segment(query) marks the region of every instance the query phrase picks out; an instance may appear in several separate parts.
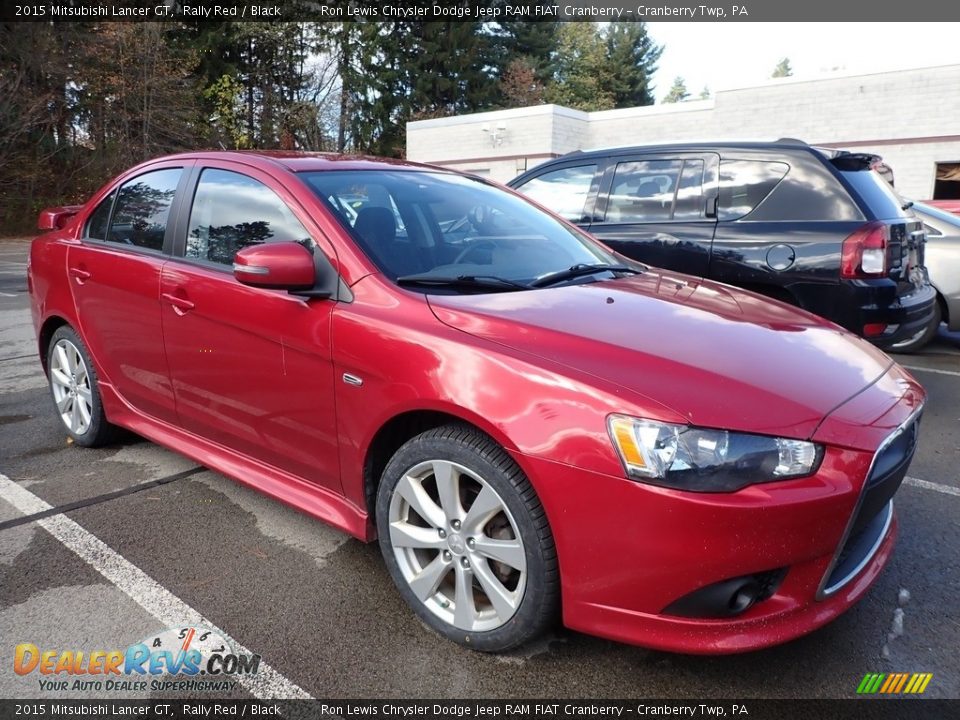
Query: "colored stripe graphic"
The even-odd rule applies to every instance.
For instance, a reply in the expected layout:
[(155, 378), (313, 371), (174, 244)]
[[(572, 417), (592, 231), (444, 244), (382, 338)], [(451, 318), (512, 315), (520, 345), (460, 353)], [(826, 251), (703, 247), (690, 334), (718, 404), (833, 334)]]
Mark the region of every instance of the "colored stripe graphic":
[(866, 673), (857, 688), (857, 694), (923, 694), (933, 677), (933, 673)]
[(881, 687), (879, 692), (883, 694), (887, 693), (891, 687), (896, 681), (899, 677), (899, 675), (895, 673), (889, 675), (886, 680)]

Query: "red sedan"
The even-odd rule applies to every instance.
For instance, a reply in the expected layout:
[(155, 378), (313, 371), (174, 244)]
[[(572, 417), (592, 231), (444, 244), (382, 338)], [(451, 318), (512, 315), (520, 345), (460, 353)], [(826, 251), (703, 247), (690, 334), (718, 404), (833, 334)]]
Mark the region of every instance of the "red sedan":
[(630, 262), (529, 201), (483, 180), (410, 163), (296, 154), (198, 153), (153, 160), (122, 174), (83, 206), (44, 210), (30, 256), (29, 285), (40, 354), (58, 414), (76, 445), (109, 443), (118, 427), (127, 428), (366, 541), (379, 540), (388, 572), (415, 613), (439, 633), (470, 648), (497, 652), (526, 642), (561, 617), (568, 627), (617, 640), (676, 651), (723, 654), (781, 643), (828, 623), (862, 597), (890, 558), (896, 527), (892, 501), (914, 452), (924, 392), (910, 375), (873, 346), (817, 317), (744, 291)]
[(955, 214), (960, 214), (960, 199), (956, 199), (954, 200), (931, 200), (923, 201), (927, 204)]

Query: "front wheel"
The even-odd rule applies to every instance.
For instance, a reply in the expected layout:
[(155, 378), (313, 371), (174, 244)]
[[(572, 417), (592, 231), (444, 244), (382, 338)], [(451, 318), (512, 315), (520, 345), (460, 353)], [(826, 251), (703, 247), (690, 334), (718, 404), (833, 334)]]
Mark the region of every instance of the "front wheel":
[(73, 329), (68, 326), (61, 326), (54, 333), (49, 343), (47, 357), (48, 380), (56, 410), (68, 433), (75, 443), (89, 448), (110, 443), (116, 437), (117, 429), (107, 421), (103, 409), (98, 386), (97, 374), (85, 345)]
[(470, 427), (452, 425), (425, 431), (402, 446), (386, 466), (378, 492), (376, 510), (380, 547), (389, 571), (402, 596), (423, 621), (440, 634), (467, 647), (488, 652), (502, 651), (521, 645), (542, 633), (556, 618), (559, 601), (559, 580), (554, 542), (542, 506), (524, 474), (508, 454), (492, 440)]

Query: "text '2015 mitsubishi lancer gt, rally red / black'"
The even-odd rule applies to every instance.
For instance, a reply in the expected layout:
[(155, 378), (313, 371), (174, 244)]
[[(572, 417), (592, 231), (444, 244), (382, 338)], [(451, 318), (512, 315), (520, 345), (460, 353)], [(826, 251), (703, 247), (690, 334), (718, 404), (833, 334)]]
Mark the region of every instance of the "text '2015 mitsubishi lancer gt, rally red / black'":
[(318, 155), (216, 152), (178, 155), (138, 165), (104, 187), (84, 206), (44, 210), (30, 256), (29, 286), (40, 354), (57, 412), (76, 445), (109, 443), (117, 427), (127, 428), (366, 541), (379, 540), (387, 570), (413, 611), (440, 634), (471, 648), (497, 652), (531, 640), (559, 618), (570, 628), (630, 643), (682, 652), (729, 653), (781, 643), (830, 622), (864, 595), (890, 558), (896, 527), (892, 501), (914, 452), (924, 392), (914, 379), (881, 351), (824, 319), (746, 291), (629, 261), (522, 197), (480, 179), (409, 163)]

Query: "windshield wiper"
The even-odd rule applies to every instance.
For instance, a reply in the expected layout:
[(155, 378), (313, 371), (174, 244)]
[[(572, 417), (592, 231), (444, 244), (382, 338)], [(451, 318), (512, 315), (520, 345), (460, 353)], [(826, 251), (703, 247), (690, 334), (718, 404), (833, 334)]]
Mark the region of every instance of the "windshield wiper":
[(495, 291), (513, 291), (530, 289), (527, 285), (504, 278), (491, 275), (462, 275), (453, 277), (422, 275), (405, 275), (397, 278), (396, 282), (402, 286), (441, 287), (488, 290)]
[(581, 263), (567, 269), (547, 274), (533, 281), (529, 286), (536, 288), (546, 287), (567, 280), (600, 272), (604, 272), (638, 274), (642, 272), (640, 269), (623, 265), (601, 264), (585, 264)]

